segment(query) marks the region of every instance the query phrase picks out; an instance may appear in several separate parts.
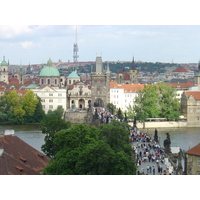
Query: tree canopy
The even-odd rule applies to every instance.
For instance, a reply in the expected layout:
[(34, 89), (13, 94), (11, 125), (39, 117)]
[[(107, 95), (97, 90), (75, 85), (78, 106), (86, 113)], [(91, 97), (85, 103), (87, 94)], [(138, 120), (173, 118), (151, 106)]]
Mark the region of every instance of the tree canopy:
[[(40, 122), (39, 120), (43, 118), (44, 117), (44, 113), (42, 113), (41, 100), (37, 97), (35, 97), (33, 91), (30, 90), (26, 92), (24, 96), (20, 96), (15, 89), (11, 92), (6, 92), (5, 95), (0, 98), (0, 115), (2, 120), (1, 121), (2, 124), (16, 124), (33, 123)], [(39, 113), (41, 114), (39, 117)]]
[(144, 89), (139, 91), (138, 94), (139, 95), (135, 98), (135, 102), (134, 111), (136, 113), (137, 119), (144, 122), (147, 118), (167, 118), (167, 120), (171, 120), (178, 119), (180, 114), (179, 112), (180, 104), (176, 98), (175, 97), (175, 89), (171, 85), (167, 85), (164, 83), (157, 83), (159, 84), (151, 85), (145, 85)]
[[(136, 174), (136, 168), (134, 160), (132, 156), (132, 149), (129, 143), (129, 131), (124, 128), (129, 125), (121, 124), (117, 121), (108, 124), (102, 125), (98, 128), (92, 126), (88, 126), (85, 124), (73, 125), (69, 128), (65, 130), (58, 131), (55, 135), (53, 142), (59, 149), (51, 163), (48, 164), (44, 170), (44, 174), (69, 175), (94, 175), (131, 174)], [(118, 131), (115, 136), (114, 134), (117, 128), (116, 125), (120, 131)]]

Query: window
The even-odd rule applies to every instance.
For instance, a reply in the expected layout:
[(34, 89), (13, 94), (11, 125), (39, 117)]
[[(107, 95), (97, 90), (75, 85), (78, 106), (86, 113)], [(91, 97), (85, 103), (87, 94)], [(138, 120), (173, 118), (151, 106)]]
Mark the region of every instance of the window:
[(69, 80), (69, 85), (71, 85), (71, 80)]
[(42, 108), (45, 109), (45, 105), (42, 105)]
[(62, 96), (62, 94), (58, 94), (58, 96)]
[(49, 109), (53, 109), (53, 105), (49, 105)]
[(57, 79), (55, 79), (55, 84), (57, 84)]
[(53, 99), (49, 99), (49, 102), (53, 102)]
[(200, 158), (198, 158), (197, 164), (200, 168)]
[(53, 96), (53, 93), (49, 93), (49, 96)]
[(45, 99), (41, 99), (41, 102), (45, 102)]
[(50, 79), (46, 80), (48, 81), (48, 84), (50, 84)]

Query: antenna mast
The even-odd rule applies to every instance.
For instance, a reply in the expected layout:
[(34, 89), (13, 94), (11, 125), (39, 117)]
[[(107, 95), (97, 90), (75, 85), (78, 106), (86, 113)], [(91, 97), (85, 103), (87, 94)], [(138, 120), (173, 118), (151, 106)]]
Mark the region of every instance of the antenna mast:
[(74, 64), (75, 63), (79, 62), (78, 61), (78, 56), (79, 58), (78, 54), (78, 50), (77, 37), (77, 25), (76, 27), (76, 40), (74, 44), (73, 53)]

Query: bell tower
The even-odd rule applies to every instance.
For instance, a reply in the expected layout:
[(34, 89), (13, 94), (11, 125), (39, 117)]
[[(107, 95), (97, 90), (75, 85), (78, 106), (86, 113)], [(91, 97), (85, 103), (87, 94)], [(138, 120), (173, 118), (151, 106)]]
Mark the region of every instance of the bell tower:
[(8, 64), (5, 60), (5, 58), (4, 56), (2, 63), (1, 61), (0, 75), (0, 81), (2, 81), (8, 84)]
[(134, 57), (133, 56), (132, 64), (130, 72), (130, 80), (131, 84), (137, 84), (138, 82), (137, 76), (138, 72), (135, 67)]

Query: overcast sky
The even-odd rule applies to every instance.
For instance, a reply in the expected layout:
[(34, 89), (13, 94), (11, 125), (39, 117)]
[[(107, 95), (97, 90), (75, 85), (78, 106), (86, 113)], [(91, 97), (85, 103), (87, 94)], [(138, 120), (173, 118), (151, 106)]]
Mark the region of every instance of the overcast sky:
[[(48, 6), (45, 2), (45, 8), (37, 5), (36, 0), (31, 5), (27, 4), (31, 9), (23, 9), (23, 13), (14, 8), (22, 1), (20, 0), (16, 4), (9, 8), (9, 13), (15, 12), (14, 17), (10, 16), (7, 9), (2, 9), (0, 17), (5, 24), (4, 20), (8, 18), (7, 24), (18, 24), (20, 25), (0, 25), (0, 62), (4, 55), (7, 62), (9, 60), (10, 64), (23, 64), (21, 65), (46, 63), (49, 58), (56, 63), (60, 58), (62, 62), (73, 61), (73, 45), (76, 41), (76, 25), (78, 32), (77, 41), (79, 48), (78, 54), (79, 56), (78, 61), (94, 61), (96, 57), (102, 55), (103, 61), (131, 61), (134, 55), (135, 61), (152, 62), (164, 62), (185, 63), (197, 63), (200, 59), (200, 25), (184, 25), (184, 23), (189, 24), (188, 17), (195, 13), (198, 15), (198, 7), (193, 7), (192, 13), (185, 12), (186, 9), (191, 10), (188, 4), (182, 2), (180, 10), (175, 10), (173, 6), (169, 5), (169, 0), (167, 4), (162, 3), (162, 9), (156, 7), (149, 9), (152, 2), (141, 0), (139, 5), (133, 6), (126, 4), (124, 10), (120, 5), (108, 7), (104, 0), (102, 0), (97, 9), (92, 8), (82, 9), (82, 3), (76, 1), (69, 7), (63, 6), (57, 2), (56, 7), (49, 2)], [(178, 16), (178, 19), (184, 19), (182, 23), (177, 22), (173, 16)], [(163, 15), (167, 20), (172, 16), (171, 22), (162, 19)], [(53, 25), (55, 24), (71, 24), (69, 25)], [(158, 24), (173, 24), (171, 25), (156, 25)], [(163, 11), (163, 6), (168, 9)], [(115, 11), (112, 13), (110, 7)], [(116, 25), (118, 24), (129, 24), (127, 25)], [(25, 24), (35, 24), (33, 25), (23, 25)], [(160, 4), (158, 0), (156, 5)], [(173, 25), (174, 23), (182, 25)], [(98, 25), (89, 25), (91, 24), (100, 24)], [(130, 1), (124, 0), (125, 3)], [(162, 18), (161, 22), (157, 21)], [(180, 15), (178, 11), (182, 12)], [(87, 0), (84, 5), (89, 1)]]

